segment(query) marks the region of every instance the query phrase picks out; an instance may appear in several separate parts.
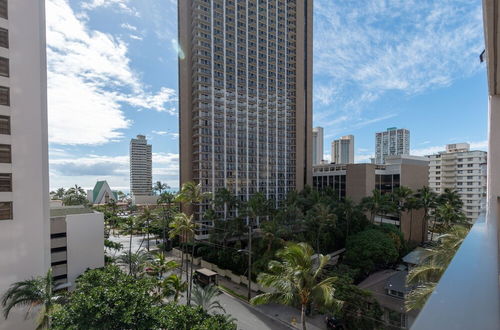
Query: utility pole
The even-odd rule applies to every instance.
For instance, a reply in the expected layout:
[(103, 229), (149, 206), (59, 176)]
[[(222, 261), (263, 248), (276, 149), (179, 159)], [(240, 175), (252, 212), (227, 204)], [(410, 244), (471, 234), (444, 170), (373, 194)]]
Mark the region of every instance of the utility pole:
[(252, 229), (251, 220), (249, 217), (248, 226), (249, 230), (248, 235), (249, 240), (248, 249), (248, 301), (252, 300), (251, 299), (251, 280), (252, 260)]

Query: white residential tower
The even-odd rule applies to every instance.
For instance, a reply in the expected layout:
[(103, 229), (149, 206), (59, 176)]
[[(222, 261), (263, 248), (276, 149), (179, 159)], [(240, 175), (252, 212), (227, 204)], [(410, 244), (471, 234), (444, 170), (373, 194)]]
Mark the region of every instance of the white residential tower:
[(323, 159), (323, 151), (324, 133), (324, 129), (321, 127), (316, 127), (312, 129), (313, 137), (313, 165), (320, 165)]
[(130, 191), (133, 196), (148, 196), (152, 195), (152, 146), (147, 143), (147, 138), (143, 135), (137, 135), (137, 138), (131, 139), (130, 146)]
[(354, 135), (348, 135), (342, 137), (339, 139), (333, 141), (331, 147), (331, 153), (332, 157), (331, 162), (337, 164), (350, 164), (354, 163)]
[(395, 127), (392, 127), (383, 132), (376, 133), (376, 144), (375, 148), (376, 152), (376, 158), (375, 160), (376, 164), (384, 164), (386, 156), (401, 155), (409, 155), (410, 149), (410, 131), (406, 129), (399, 129)]

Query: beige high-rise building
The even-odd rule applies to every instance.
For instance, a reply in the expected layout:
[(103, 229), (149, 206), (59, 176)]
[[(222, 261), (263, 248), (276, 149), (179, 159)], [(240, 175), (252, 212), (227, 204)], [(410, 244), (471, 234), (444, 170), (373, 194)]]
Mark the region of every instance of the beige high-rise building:
[(314, 127), (312, 131), (313, 144), (312, 153), (313, 153), (312, 157), (313, 165), (319, 165), (323, 161), (324, 151), (323, 153), (324, 135), (324, 129), (321, 127)]
[(251, 0), (240, 1), (228, 0), (186, 0), (178, 2), (179, 17), (180, 141), (180, 183), (192, 181), (202, 184), (203, 190), (212, 193), (225, 187), (238, 196), (241, 201), (248, 200), (252, 194), (261, 191), (269, 198), (278, 201), (283, 199), (288, 191), (299, 189), (312, 182), (312, 55), (313, 1)]
[[(46, 49), (45, 34), (45, 1), (17, 0), (0, 0), (0, 295), (3, 295), (12, 283), (45, 275), (51, 264), (50, 253), (49, 198), (47, 107)], [(14, 308), (6, 321), (2, 315), (0, 319), (0, 329), (11, 330), (34, 329), (35, 319), (31, 318), (25, 319), (27, 308)]]
[(464, 205), (463, 210), (469, 221), (474, 222), (478, 217), (482, 210), (482, 199), (486, 197), (486, 179), (484, 171), (484, 166), (487, 160), (487, 152), (476, 150), (471, 151), (469, 143), (458, 143), (456, 144), (448, 144), (445, 151), (432, 155), (426, 156), (430, 159), (429, 187), (437, 193), (443, 193), (445, 188), (449, 188), (458, 192)]
[(130, 191), (133, 196), (148, 196), (152, 195), (152, 146), (147, 143), (147, 138), (143, 135), (137, 135), (137, 138), (131, 139), (130, 144)]
[(331, 162), (337, 164), (350, 164), (354, 163), (354, 135), (346, 135), (348, 136), (343, 136), (339, 139), (333, 141), (331, 147)]

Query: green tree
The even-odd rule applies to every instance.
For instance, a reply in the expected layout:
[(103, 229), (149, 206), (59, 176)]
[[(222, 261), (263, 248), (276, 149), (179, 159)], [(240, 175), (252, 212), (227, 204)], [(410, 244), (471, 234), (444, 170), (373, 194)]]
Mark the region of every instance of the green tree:
[(166, 249), (167, 237), (169, 225), (172, 220), (175, 213), (176, 213), (176, 209), (173, 205), (175, 197), (175, 195), (167, 191), (160, 194), (160, 196), (158, 200), (158, 204), (161, 205), (161, 213), (157, 220), (162, 231), (163, 247), (165, 251)]
[[(422, 205), (419, 199), (413, 196), (409, 196), (411, 197), (406, 198), (405, 202), (404, 207), (405, 210), (410, 213), (410, 227), (408, 241), (412, 241), (413, 235), (412, 237), (413, 230), (412, 232), (413, 226), (413, 211), (419, 209), (423, 206)], [(424, 229), (424, 227), (421, 228)]]
[(369, 229), (358, 233), (348, 238), (344, 260), (344, 262), (352, 267), (360, 270), (362, 274), (366, 275), (375, 270), (385, 267), (397, 261), (399, 256), (399, 252), (395, 242), (391, 237), (390, 234), (385, 233), (379, 229)]
[(33, 308), (39, 308), (36, 326), (36, 329), (49, 329), (51, 326), (52, 316), (57, 307), (63, 300), (63, 296), (59, 294), (55, 291), (55, 286), (52, 274), (52, 269), (49, 269), (45, 276), (33, 278), (29, 280), (20, 281), (12, 284), (2, 297), (3, 316), (7, 319), (12, 309), (16, 307), (28, 307), (26, 314), (26, 318)]
[[(186, 247), (186, 243), (190, 241), (194, 236), (197, 225), (193, 220), (193, 216), (188, 216), (183, 213), (178, 213), (170, 225), (171, 228), (170, 235), (171, 238), (178, 236), (182, 244)], [(187, 300), (188, 306), (190, 303), (190, 294), (192, 286), (192, 281), (194, 268), (194, 264), (193, 260), (194, 256), (194, 244), (192, 244), (193, 250), (191, 254), (191, 272), (189, 278), (189, 287)], [(188, 268), (189, 264), (186, 262), (186, 276), (188, 279)], [(183, 258), (185, 247), (181, 258)], [(182, 265), (181, 267), (181, 274), (182, 272)]]
[(57, 189), (54, 195), (54, 199), (58, 199), (61, 200), (64, 196), (66, 191), (63, 187)]
[(147, 250), (149, 253), (150, 249), (150, 223), (156, 220), (156, 216), (155, 215), (147, 205), (143, 210), (142, 214), (139, 216), (137, 220), (138, 220), (139, 224), (144, 225), (144, 223), (146, 227), (147, 241)]
[(327, 228), (331, 229), (326, 232), (332, 232), (336, 225), (337, 220), (337, 216), (332, 211), (329, 205), (323, 203), (319, 203), (314, 205), (306, 218), (306, 228), (309, 233), (313, 236), (313, 241), (316, 248), (316, 251), (321, 252), (322, 250), (320, 245), (321, 237), (324, 236), (326, 227)]
[[(426, 226), (429, 225), (430, 216), (430, 212), (436, 208), (437, 202), (437, 194), (433, 191), (427, 186), (425, 186), (418, 190), (416, 196), (419, 200), (421, 205), (424, 210), (422, 225), (422, 232), (424, 236), (422, 241), (426, 241), (428, 239), (427, 234), (427, 230), (425, 230)], [(431, 237), (431, 241), (433, 240), (434, 229), (432, 225)]]
[(186, 281), (182, 281), (181, 277), (175, 274), (171, 274), (163, 280), (161, 285), (162, 289), (162, 296), (167, 298), (173, 296), (173, 300), (176, 304), (180, 297), (181, 293), (186, 291), (188, 287), (188, 283)]
[(417, 309), (421, 309), (434, 290), (439, 280), (448, 266), (467, 235), (469, 230), (466, 226), (455, 225), (450, 228), (449, 232), (439, 237), (439, 244), (434, 248), (428, 249), (429, 253), (420, 265), (411, 269), (407, 277), (408, 286), (415, 288), (406, 296), (405, 306), (407, 310)]
[(377, 189), (372, 190), (372, 196), (364, 197), (361, 203), (363, 208), (370, 213), (370, 220), (373, 224), (376, 216), (385, 213), (390, 209), (392, 205), (392, 201), (390, 200), (389, 195), (384, 195)]
[(166, 190), (170, 188), (167, 184), (160, 182), (162, 181), (157, 181), (153, 186), (153, 190), (159, 194), (157, 195), (160, 195)]
[(274, 292), (261, 294), (255, 297), (251, 301), (252, 304), (262, 304), (271, 302), (288, 305), (297, 305), (301, 307), (301, 317), (302, 329), (306, 330), (306, 321), (305, 317), (306, 309), (310, 304), (314, 303), (326, 306), (330, 306), (341, 303), (334, 296), (334, 290), (333, 285), (336, 279), (335, 277), (322, 277), (324, 268), (329, 260), (329, 256), (318, 255), (314, 255), (314, 251), (307, 243), (288, 243), (284, 249), (277, 251), (276, 256), (280, 261), (275, 260), (271, 261), (268, 266), (268, 272), (259, 274), (258, 281), (262, 286), (274, 288)]
[(225, 310), (222, 306), (219, 301), (214, 299), (220, 294), (219, 290), (216, 286), (210, 285), (203, 287), (195, 285), (193, 290), (193, 294), (192, 298), (194, 303), (199, 306), (208, 313), (218, 310), (225, 314)]
[(215, 329), (220, 330), (236, 330), (236, 325), (227, 316), (218, 314), (219, 315), (211, 315), (209, 314), (199, 307), (192, 307), (184, 305), (179, 305), (172, 303), (156, 310), (156, 317), (159, 321), (156, 328), (159, 329), (174, 329), (207, 330), (211, 330)]
[(134, 253), (127, 252), (125, 252), (117, 258), (117, 261), (121, 263), (129, 266), (129, 274), (135, 278), (137, 278), (144, 270), (146, 266), (151, 260), (152, 258), (150, 254), (144, 251), (138, 251)]

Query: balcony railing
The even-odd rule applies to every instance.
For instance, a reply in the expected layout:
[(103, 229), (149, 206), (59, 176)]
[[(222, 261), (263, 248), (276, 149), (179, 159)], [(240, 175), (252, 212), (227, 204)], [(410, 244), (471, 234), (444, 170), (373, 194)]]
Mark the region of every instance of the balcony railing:
[(413, 325), (411, 330), (448, 329), (460, 330), (477, 329), (487, 330), (492, 329), (499, 329), (500, 325), (499, 282), (498, 255), (497, 218), (493, 213), (486, 216), (481, 216), (475, 223), (439, 282), (436, 288)]

